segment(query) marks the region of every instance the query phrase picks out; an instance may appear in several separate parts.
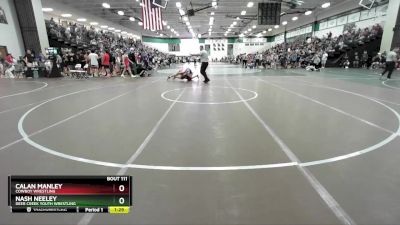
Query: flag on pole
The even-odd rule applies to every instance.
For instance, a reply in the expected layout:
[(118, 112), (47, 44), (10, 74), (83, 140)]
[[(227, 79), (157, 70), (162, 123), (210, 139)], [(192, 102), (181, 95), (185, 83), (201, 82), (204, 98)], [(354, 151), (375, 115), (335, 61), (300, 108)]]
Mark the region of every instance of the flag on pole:
[(142, 17), (143, 25), (144, 29), (154, 31), (163, 30), (162, 17), (162, 15), (161, 8), (153, 3), (153, 0), (142, 0)]

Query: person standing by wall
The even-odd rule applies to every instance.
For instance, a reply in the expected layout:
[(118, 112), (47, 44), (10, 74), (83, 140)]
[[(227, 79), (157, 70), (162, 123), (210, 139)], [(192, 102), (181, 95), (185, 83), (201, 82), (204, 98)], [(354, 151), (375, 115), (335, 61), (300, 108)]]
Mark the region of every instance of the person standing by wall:
[(206, 71), (209, 64), (209, 57), (207, 52), (204, 48), (204, 46), (200, 46), (200, 50), (201, 67), (200, 72), (203, 76), (205, 78), (204, 83), (208, 83), (210, 80), (207, 75)]
[(110, 78), (112, 74), (111, 75), (110, 66), (110, 54), (108, 50), (106, 50), (102, 57), (103, 57), (102, 60), (102, 65), (106, 73), (105, 76), (108, 76), (106, 77)]
[(122, 59), (124, 66), (124, 68), (121, 75), (122, 78), (125, 78), (125, 75), (124, 75), (127, 70), (129, 74), (130, 74), (132, 78), (137, 77), (133, 75), (131, 71), (131, 65), (129, 64), (134, 63), (129, 59), (128, 52), (126, 52), (123, 56), (122, 54)]
[(353, 64), (354, 69), (355, 68), (359, 68), (359, 63), (360, 59), (358, 53), (359, 52), (355, 52)]
[(388, 71), (387, 79), (391, 79), (391, 76), (395, 68), (395, 65), (397, 61), (397, 55), (399, 52), (399, 48), (395, 48), (387, 54), (386, 59), (386, 65), (385, 69), (381, 75), (381, 79)]
[(247, 66), (247, 56), (248, 55), (244, 54), (242, 56), (242, 64), (245, 69)]
[(96, 75), (97, 77), (98, 75), (99, 61), (98, 63), (99, 56), (96, 54), (94, 48), (88, 56), (88, 57), (90, 64), (90, 72), (93, 77)]
[(137, 63), (135, 54), (134, 49), (135, 48), (130, 48), (130, 50), (128, 56), (129, 60), (132, 62), (130, 66), (131, 66), (131, 70), (133, 70), (133, 74), (136, 75), (137, 73)]
[(25, 73), (26, 77), (32, 77), (33, 79), (33, 73), (32, 69), (34, 60), (34, 54), (32, 54), (31, 50), (28, 49), (26, 52), (26, 54), (23, 59), (24, 59), (25, 67), (26, 65), (27, 69)]
[(321, 59), (322, 67), (323, 68), (325, 68), (328, 57), (328, 53), (326, 52), (325, 51), (322, 55), (322, 61)]

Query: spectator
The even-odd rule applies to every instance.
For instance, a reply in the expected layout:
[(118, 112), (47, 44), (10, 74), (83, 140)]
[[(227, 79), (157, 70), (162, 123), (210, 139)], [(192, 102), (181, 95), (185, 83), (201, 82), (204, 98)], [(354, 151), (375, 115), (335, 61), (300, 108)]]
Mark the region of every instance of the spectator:
[(108, 50), (107, 49), (103, 55), (102, 60), (103, 58), (102, 63), (102, 65), (106, 73), (105, 76), (107, 76), (109, 78), (111, 77), (110, 66), (110, 54)]
[(25, 72), (26, 76), (26, 77), (30, 77), (33, 78), (33, 71), (32, 71), (34, 59), (34, 55), (33, 55), (31, 50), (28, 49), (26, 52), (26, 56), (25, 54), (24, 59), (25, 66), (27, 67), (26, 74)]
[(321, 64), (322, 62), (322, 68), (325, 68), (328, 57), (328, 53), (326, 52), (325, 51), (322, 55)]
[(93, 76), (98, 76), (98, 71), (99, 65), (98, 61), (99, 57), (95, 52), (95, 50), (92, 50), (90, 54), (88, 56), (90, 68), (90, 74)]
[(362, 68), (368, 68), (368, 58), (369, 58), (367, 50), (364, 50), (362, 57)]
[(355, 52), (353, 64), (354, 69), (355, 68), (359, 68), (359, 64), (360, 58), (359, 60), (358, 52)]
[(376, 69), (381, 68), (383, 58), (381, 53), (377, 53), (377, 55), (372, 58), (372, 63), (370, 69)]
[(124, 70), (122, 72), (121, 77), (124, 78), (125, 78), (125, 75), (124, 75), (127, 70), (129, 74), (130, 74), (132, 78), (135, 77), (132, 73), (131, 70), (131, 65), (129, 64), (133, 63), (129, 58), (127, 51), (123, 56), (122, 54), (122, 60), (124, 64)]

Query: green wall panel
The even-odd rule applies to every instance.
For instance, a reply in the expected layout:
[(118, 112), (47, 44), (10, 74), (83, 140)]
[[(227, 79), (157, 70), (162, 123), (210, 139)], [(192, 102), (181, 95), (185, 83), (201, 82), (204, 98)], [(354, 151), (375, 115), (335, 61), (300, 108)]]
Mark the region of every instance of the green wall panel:
[(176, 38), (161, 38), (147, 37), (143, 37), (142, 40), (143, 42), (158, 43), (164, 43), (179, 44), (181, 43), (180, 39)]

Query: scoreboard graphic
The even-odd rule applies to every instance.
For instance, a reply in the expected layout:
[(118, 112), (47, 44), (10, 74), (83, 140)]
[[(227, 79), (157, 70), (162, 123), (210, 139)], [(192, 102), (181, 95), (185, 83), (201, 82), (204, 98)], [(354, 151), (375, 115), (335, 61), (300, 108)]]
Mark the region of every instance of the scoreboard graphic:
[(132, 176), (8, 176), (8, 186), (9, 192), (8, 203), (13, 213), (103, 213), (122, 214), (129, 213), (132, 202)]

